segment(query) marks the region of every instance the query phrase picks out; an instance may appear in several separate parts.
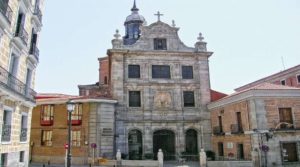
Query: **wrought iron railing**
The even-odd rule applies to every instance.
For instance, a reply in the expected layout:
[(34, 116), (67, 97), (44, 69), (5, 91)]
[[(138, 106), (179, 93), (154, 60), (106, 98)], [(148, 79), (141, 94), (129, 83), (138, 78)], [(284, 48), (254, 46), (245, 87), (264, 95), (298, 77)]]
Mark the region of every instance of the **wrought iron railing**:
[(37, 16), (40, 22), (42, 22), (42, 13), (39, 7), (37, 7), (39, 6), (35, 7), (34, 14), (35, 15)]
[(2, 142), (9, 142), (11, 138), (11, 125), (7, 125), (3, 124), (2, 127), (2, 140), (1, 138)]
[(32, 89), (27, 86), (21, 81), (19, 80), (10, 73), (7, 70), (0, 66), (0, 84), (7, 88), (16, 93), (23, 96), (24, 98), (33, 102), (35, 102), (35, 98), (36, 92)]
[(224, 134), (223, 130), (220, 126), (217, 126), (213, 127), (213, 134), (216, 135), (223, 135)]
[(242, 129), (241, 125), (235, 124), (231, 124), (231, 132), (232, 134), (236, 134), (243, 133), (243, 129)]
[(12, 19), (13, 12), (9, 5), (2, 0), (0, 2), (0, 12), (5, 16), (9, 23), (11, 23)]
[(23, 141), (27, 141), (27, 128), (22, 128), (21, 130), (20, 137), (20, 141), (25, 142)]
[(28, 39), (28, 33), (25, 29), (24, 27), (20, 27), (18, 31), (17, 29), (15, 36), (17, 37), (20, 37), (27, 47), (28, 41), (29, 37)]
[(33, 56), (37, 59), (35, 60), (39, 60), (39, 50), (36, 45), (37, 44), (33, 44), (30, 49), (29, 54), (35, 55)]

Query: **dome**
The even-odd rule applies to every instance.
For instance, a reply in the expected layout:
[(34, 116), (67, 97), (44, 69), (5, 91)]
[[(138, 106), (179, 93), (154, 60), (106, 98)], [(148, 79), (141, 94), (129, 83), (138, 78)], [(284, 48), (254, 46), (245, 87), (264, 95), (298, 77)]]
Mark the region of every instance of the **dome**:
[(145, 18), (137, 12), (140, 10), (136, 7), (136, 3), (134, 0), (134, 4), (131, 10), (132, 12), (132, 14), (126, 17), (125, 23), (123, 24), (134, 22), (139, 22), (143, 23), (145, 22)]

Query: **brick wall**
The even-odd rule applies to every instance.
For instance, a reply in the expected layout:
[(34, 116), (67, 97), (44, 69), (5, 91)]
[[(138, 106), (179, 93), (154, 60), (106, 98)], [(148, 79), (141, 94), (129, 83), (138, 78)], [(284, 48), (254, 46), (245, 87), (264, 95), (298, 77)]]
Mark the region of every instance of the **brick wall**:
[[(101, 58), (97, 59), (99, 60), (99, 84), (108, 84), (109, 80), (109, 64), (108, 57), (104, 57), (106, 58)], [(106, 82), (108, 83), (105, 83)]]

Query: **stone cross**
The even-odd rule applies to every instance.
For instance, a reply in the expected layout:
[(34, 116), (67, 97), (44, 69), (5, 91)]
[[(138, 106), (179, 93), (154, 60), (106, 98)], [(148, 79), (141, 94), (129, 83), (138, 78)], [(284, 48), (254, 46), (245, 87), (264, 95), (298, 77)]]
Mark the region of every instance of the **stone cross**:
[(158, 10), (157, 14), (153, 14), (158, 17), (158, 21), (160, 21), (160, 16), (163, 16), (163, 14), (161, 14)]
[(199, 40), (201, 42), (203, 42), (204, 38), (202, 35), (202, 33), (199, 33), (198, 41)]

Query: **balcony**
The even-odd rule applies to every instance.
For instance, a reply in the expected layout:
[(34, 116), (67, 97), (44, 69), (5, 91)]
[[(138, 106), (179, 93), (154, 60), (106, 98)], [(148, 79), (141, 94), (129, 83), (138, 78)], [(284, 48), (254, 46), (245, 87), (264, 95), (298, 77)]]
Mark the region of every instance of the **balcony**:
[(27, 47), (29, 36), (28, 38), (28, 34), (27, 31), (23, 28), (25, 27), (20, 27), (20, 28), (16, 30), (15, 37), (16, 37), (20, 38), (23, 43), (25, 46), (26, 47)]
[(39, 61), (39, 50), (35, 44), (33, 44), (30, 49), (29, 54), (33, 56), (36, 61)]
[(40, 26), (42, 23), (42, 13), (39, 7), (37, 5), (34, 10), (33, 16), (33, 20), (37, 22), (37, 24), (38, 22)]
[(213, 127), (213, 134), (216, 135), (224, 135), (225, 134), (220, 126), (215, 126), (217, 127)]
[(27, 86), (21, 81), (16, 78), (5, 69), (4, 68), (0, 66), (0, 83), (1, 87), (3, 87), (16, 94), (21, 96), (27, 100), (32, 101), (30, 102), (35, 102), (35, 98), (36, 92), (32, 89)]
[(53, 119), (47, 120), (45, 120), (41, 119), (40, 121), (40, 125), (43, 126), (52, 126), (53, 124)]
[(2, 128), (2, 142), (9, 142), (11, 138), (11, 125), (6, 125), (4, 124)]
[(234, 134), (242, 134), (243, 132), (243, 127), (242, 129), (241, 125), (235, 124), (231, 124), (231, 133)]
[(27, 128), (22, 128), (21, 131), (20, 137), (20, 141), (23, 142), (27, 141)]
[[(13, 13), (13, 12), (9, 5), (1, 0), (0, 3), (0, 8), (1, 18), (1, 22), (2, 20), (4, 21), (5, 20), (8, 24), (5, 26), (10, 26), (11, 24)], [(2, 18), (4, 18), (4, 20), (3, 20)]]
[[(76, 126), (81, 125), (82, 121), (83, 120), (71, 120), (71, 124), (74, 126)], [(69, 121), (66, 122), (69, 123)]]

